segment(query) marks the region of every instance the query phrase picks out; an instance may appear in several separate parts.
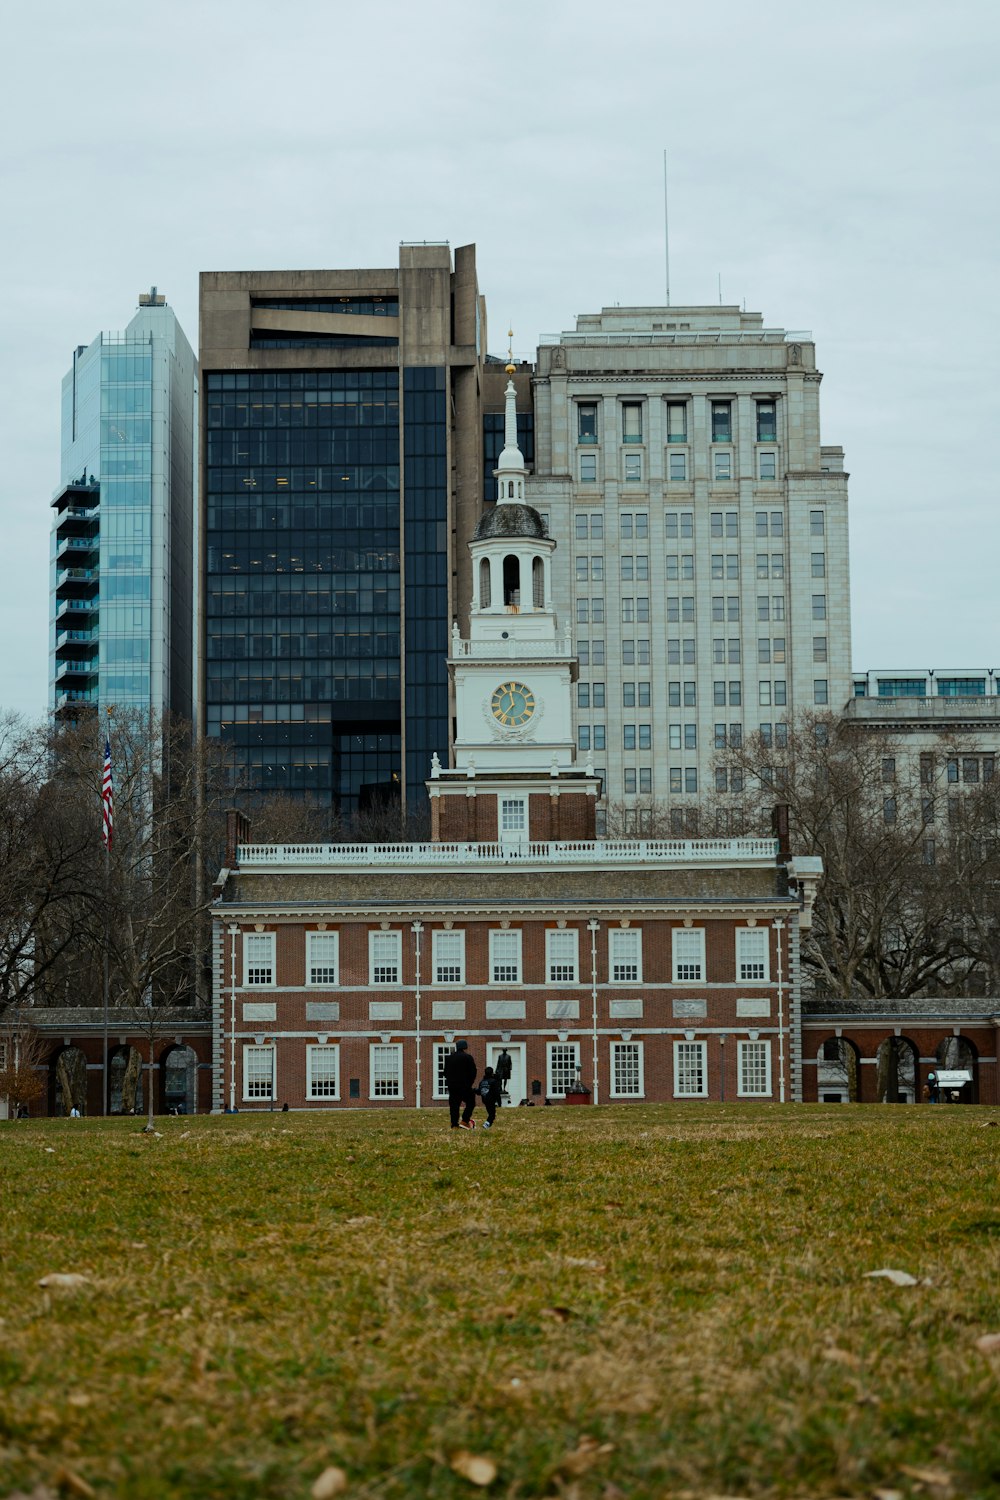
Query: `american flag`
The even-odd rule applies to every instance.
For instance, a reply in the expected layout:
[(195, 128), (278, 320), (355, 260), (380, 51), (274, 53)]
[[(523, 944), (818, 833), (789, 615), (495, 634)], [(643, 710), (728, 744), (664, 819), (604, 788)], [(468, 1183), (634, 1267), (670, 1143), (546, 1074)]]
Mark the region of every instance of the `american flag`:
[(110, 851), (112, 843), (113, 821), (113, 792), (111, 750), (110, 739), (106, 738), (102, 782), (102, 837), (105, 848)]

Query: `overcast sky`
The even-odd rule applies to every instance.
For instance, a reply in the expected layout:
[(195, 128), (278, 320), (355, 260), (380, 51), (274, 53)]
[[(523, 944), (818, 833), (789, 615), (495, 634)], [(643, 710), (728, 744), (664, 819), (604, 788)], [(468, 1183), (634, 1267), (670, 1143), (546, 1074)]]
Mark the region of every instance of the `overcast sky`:
[(49, 501), (59, 479), (60, 382), (76, 345), (129, 321), (139, 292), (156, 282), (196, 346), (199, 270), (396, 265), (401, 238), (475, 242), (496, 353), (511, 321), (518, 354), (531, 358), (538, 335), (572, 327), (576, 313), (664, 299), (662, 149), (669, 153), (672, 303), (718, 301), (743, 302), (770, 326), (813, 330), (821, 370), (823, 442), (843, 444), (850, 475), (854, 666), (1000, 666), (998, 639), (998, 182), (1000, 7), (995, 0), (811, 2), (804, 0), (634, 0), (630, 6), (568, 0), (175, 0), (169, 6), (7, 0), (0, 16), (4, 79), (0, 109), (3, 413), (0, 706), (37, 714), (46, 707)]

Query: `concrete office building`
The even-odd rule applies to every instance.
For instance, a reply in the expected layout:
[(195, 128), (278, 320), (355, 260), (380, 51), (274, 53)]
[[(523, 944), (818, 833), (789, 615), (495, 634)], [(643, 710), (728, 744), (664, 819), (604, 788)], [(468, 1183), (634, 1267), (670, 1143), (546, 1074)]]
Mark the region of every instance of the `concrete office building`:
[(797, 710), (843, 706), (851, 684), (847, 496), (842, 449), (821, 445), (817, 356), (810, 335), (765, 327), (761, 316), (721, 307), (613, 308), (577, 318), (576, 330), (541, 342), (534, 382), (535, 466), (528, 499), (544, 516), (559, 547), (555, 591), (559, 613), (572, 621), (579, 669), (575, 706), (576, 741), (605, 779), (604, 807), (616, 807), (642, 832), (644, 808), (668, 806), (675, 831), (690, 831), (689, 809), (726, 788), (713, 763), (716, 752), (759, 728), (780, 744)]
[(49, 708), (60, 717), (72, 719), (99, 704), (192, 716), (192, 618), (197, 365), (190, 346), (165, 298), (154, 289), (139, 298), (139, 308), (123, 332), (100, 333), (89, 346), (78, 346), (62, 388), (61, 482), (53, 503), (50, 567)]
[(401, 795), (419, 803), (431, 754), (448, 755), (450, 720), (446, 663), (450, 621), (468, 606), (456, 572), (482, 507), (483, 460), (482, 388), (486, 312), (477, 287), (474, 246), (450, 250), (446, 244), (404, 244), (392, 269), (206, 273), (201, 276), (200, 331), (204, 400), (202, 459), (200, 685), (206, 731), (232, 741), (252, 786), (314, 797), (348, 813)]

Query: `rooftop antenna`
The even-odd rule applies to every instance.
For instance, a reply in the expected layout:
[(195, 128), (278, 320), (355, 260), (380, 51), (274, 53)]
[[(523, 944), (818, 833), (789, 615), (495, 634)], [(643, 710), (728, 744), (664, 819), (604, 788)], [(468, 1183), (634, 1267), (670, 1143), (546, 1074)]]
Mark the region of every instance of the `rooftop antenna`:
[(663, 157), (664, 181), (664, 223), (665, 245), (665, 275), (666, 305), (669, 309), (671, 304), (670, 287), (669, 238), (668, 197), (667, 152), (664, 148)]
[(722, 306), (722, 291), (721, 270), (718, 274), (718, 287), (719, 305)]

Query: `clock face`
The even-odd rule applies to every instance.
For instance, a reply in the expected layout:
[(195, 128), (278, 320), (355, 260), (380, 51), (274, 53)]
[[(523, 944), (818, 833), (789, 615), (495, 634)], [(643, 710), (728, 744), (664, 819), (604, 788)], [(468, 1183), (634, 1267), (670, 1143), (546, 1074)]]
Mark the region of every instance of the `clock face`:
[(513, 728), (521, 727), (526, 724), (535, 711), (535, 699), (529, 688), (523, 684), (515, 681), (509, 681), (496, 688), (491, 697), (490, 704), (492, 714), (500, 725)]

